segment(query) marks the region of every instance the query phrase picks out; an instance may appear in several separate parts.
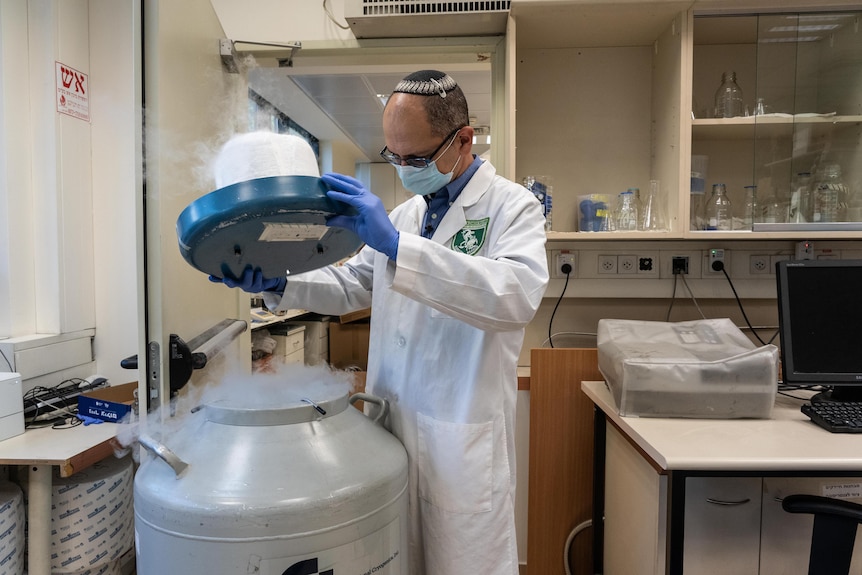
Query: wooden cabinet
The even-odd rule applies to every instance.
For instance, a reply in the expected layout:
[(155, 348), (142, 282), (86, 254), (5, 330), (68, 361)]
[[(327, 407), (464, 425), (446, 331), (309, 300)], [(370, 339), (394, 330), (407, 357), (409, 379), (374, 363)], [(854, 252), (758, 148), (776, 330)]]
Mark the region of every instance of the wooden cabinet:
[[(699, 2), (588, 3), (565, 1), (513, 2), (516, 93), (516, 179), (538, 173), (551, 175), (555, 182), (553, 240), (698, 239), (779, 239), (862, 238), (862, 222), (849, 225), (762, 225), (754, 230), (718, 232), (691, 230), (691, 155), (708, 156), (707, 195), (713, 183), (726, 183), (737, 219), (742, 222), (743, 186), (758, 185), (762, 203), (776, 195), (786, 208), (800, 172), (816, 172), (825, 164), (840, 164), (850, 204), (859, 196), (848, 217), (862, 220), (862, 37), (859, 8), (838, 1), (802, 10), (768, 0), (731, 7)], [(632, 186), (644, 191), (657, 178), (670, 229), (664, 232), (579, 232), (579, 197), (600, 192), (614, 197)], [(736, 71), (749, 115), (732, 118), (714, 118), (714, 95), (724, 71)], [(761, 98), (767, 114), (753, 115)]]
[(598, 370), (596, 349), (543, 349), (531, 349), (530, 392), (530, 418), (527, 567), (529, 575), (565, 575), (565, 560), (570, 562), (572, 573), (592, 573), (592, 529), (583, 528), (572, 540), (569, 556), (565, 557), (566, 543), (573, 530), (592, 518), (593, 454), (593, 404), (581, 391), (579, 382), (602, 377)]

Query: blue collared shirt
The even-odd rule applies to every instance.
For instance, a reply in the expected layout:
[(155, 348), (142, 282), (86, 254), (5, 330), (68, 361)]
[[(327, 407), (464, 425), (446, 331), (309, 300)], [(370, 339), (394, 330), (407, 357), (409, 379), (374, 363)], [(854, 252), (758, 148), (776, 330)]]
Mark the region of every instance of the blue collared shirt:
[(484, 161), (474, 154), (472, 162), (466, 171), (457, 178), (436, 192), (425, 197), (428, 208), (425, 215), (424, 224), (422, 231), (422, 236), (430, 239), (433, 235), (446, 213), (483, 162)]

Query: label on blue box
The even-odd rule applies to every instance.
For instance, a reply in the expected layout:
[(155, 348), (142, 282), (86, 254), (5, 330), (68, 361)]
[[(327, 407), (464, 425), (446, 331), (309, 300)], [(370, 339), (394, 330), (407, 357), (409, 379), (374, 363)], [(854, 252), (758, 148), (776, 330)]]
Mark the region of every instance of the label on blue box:
[(120, 422), (131, 410), (131, 406), (126, 404), (97, 399), (90, 397), (80, 396), (78, 399), (78, 405), (79, 413), (110, 422)]

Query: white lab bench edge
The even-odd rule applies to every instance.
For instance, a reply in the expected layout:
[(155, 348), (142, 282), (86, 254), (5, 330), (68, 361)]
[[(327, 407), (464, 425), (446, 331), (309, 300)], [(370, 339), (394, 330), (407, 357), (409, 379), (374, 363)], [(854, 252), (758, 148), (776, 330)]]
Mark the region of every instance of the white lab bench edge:
[(52, 466), (58, 465), (61, 477), (68, 477), (114, 453), (113, 440), (120, 430), (118, 424), (106, 422), (101, 424), (81, 425), (67, 429), (55, 429), (48, 427), (29, 429), (22, 434), (0, 442), (0, 465), (28, 465), (28, 575), (51, 575)]
[(627, 417), (620, 416), (612, 394), (603, 381), (582, 382), (582, 389), (611, 422), (618, 428), (662, 470), (771, 472), (776, 471), (834, 471), (838, 473), (862, 471), (862, 437), (855, 434), (833, 434), (819, 427), (799, 410), (803, 401), (778, 394), (770, 419), (710, 419)]

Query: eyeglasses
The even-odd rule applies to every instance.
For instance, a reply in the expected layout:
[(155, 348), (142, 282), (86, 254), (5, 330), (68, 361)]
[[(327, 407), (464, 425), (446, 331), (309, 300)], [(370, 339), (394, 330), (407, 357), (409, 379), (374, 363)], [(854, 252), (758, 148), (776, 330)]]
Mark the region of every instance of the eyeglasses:
[(424, 168), (431, 164), (436, 156), (448, 141), (451, 146), (451, 140), (453, 141), (455, 136), (463, 127), (463, 126), (454, 130), (448, 135), (444, 139), (429, 157), (408, 157), (404, 158), (390, 151), (386, 145), (381, 151), (380, 155), (383, 159), (392, 164), (397, 166), (402, 165), (406, 165), (419, 168)]

